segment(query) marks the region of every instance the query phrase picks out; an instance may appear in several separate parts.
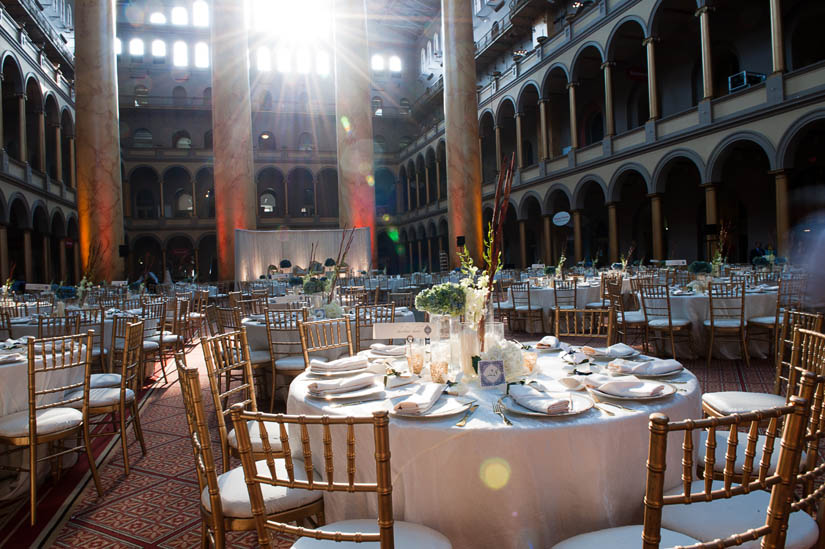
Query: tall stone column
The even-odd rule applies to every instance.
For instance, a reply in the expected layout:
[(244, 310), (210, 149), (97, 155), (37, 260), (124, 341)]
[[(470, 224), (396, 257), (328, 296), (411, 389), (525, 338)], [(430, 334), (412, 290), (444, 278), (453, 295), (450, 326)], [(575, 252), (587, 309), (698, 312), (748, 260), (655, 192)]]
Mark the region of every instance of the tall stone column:
[(32, 255), (31, 230), (27, 229), (23, 231), (24, 264), (24, 273), (26, 281), (33, 281), (33, 260)]
[(421, 195), (420, 188), (421, 190), (420, 177), (420, 173), (416, 168), (415, 177), (416, 203), (418, 209), (424, 205), (421, 199)]
[(18, 122), (19, 160), (24, 163), (28, 163), (27, 137), (26, 126), (26, 95), (23, 93), (18, 95)]
[(524, 113), (519, 112), (515, 114), (516, 138), (516, 145), (517, 159), (516, 164), (519, 169), (524, 168), (523, 142), (522, 127), (522, 120), (524, 116)]
[(569, 94), (569, 110), (570, 122), (571, 144), (571, 149), (576, 150), (578, 147), (578, 136), (576, 110), (576, 89), (579, 83), (577, 82), (570, 82), (567, 86)]
[(651, 213), (653, 245), (653, 259), (663, 260), (666, 259), (664, 250), (663, 219), (661, 195), (657, 194), (653, 194), (649, 196), (651, 201)]
[(37, 112), (38, 132), (38, 169), (45, 174), (46, 171), (46, 145), (45, 122), (45, 114), (42, 109)]
[(68, 184), (70, 188), (76, 189), (76, 151), (75, 138), (71, 136), (68, 141), (69, 149)]
[(710, 29), (709, 12), (711, 8), (705, 1), (704, 4), (696, 13), (700, 20), (700, 29), (701, 49), (703, 84), (703, 99), (708, 99), (713, 97), (714, 93), (713, 86), (711, 45)]
[(372, 264), (377, 266), (377, 246), (373, 160), (374, 150), (372, 128), (371, 88), (365, 0), (336, 0), (335, 5), (335, 73), (336, 121), (339, 200), (339, 221), (341, 225), (370, 228)]
[(787, 256), (790, 252), (788, 244), (788, 237), (790, 230), (790, 212), (788, 196), (788, 181), (787, 172), (783, 171), (774, 171), (776, 192), (776, 242), (777, 256)]
[(501, 171), (502, 156), (501, 141), (501, 127), (497, 123), (494, 127), (495, 139), (496, 163), (496, 167), (497, 173)]
[(519, 220), (519, 237), (520, 253), (522, 268), (526, 268), (529, 266), (528, 263), (526, 243), (526, 220)]
[(9, 276), (9, 253), (7, 227), (3, 225), (0, 225), (0, 284), (5, 283)]
[(436, 179), (436, 191), (437, 201), (439, 201), (443, 198), (441, 195), (441, 182), (440, 171), (441, 173), (440, 167), (438, 161), (436, 161), (436, 167), (435, 171)]
[(125, 271), (124, 261), (119, 256), (119, 247), (124, 241), (118, 112), (118, 95), (115, 45), (115, 22), (114, 3), (110, 0), (87, 0), (76, 3), (75, 13), (76, 37), (76, 118), (77, 192), (80, 250), (84, 267), (88, 264), (90, 248), (93, 244), (100, 248), (100, 260), (95, 277), (103, 280), (122, 279)]
[(53, 278), (50, 250), (50, 239), (48, 235), (42, 235), (42, 254), (44, 277), (44, 282), (49, 283)]
[(601, 65), (604, 75), (605, 99), (605, 136), (613, 136), (615, 133), (614, 112), (613, 99), (612, 72), (612, 67), (616, 64), (613, 62), (606, 62)]
[(655, 120), (659, 118), (659, 112), (658, 91), (656, 71), (655, 50), (656, 37), (651, 36), (644, 39), (643, 44), (646, 50), (646, 55), (648, 82), (649, 115), (651, 120)]
[(577, 264), (583, 260), (583, 249), (581, 223), (581, 210), (575, 210), (572, 212), (574, 235), (574, 262)]
[[(703, 186), (705, 190), (706, 220), (707, 225), (718, 225), (716, 184), (712, 183), (708, 183)], [(711, 234), (706, 234), (707, 257), (710, 261), (714, 256), (717, 250), (718, 244), (718, 231)]]
[(425, 196), (426, 204), (430, 205), (432, 197), (430, 195), (430, 174), (429, 167), (425, 161), (424, 175), (425, 185)]
[[(455, 249), (456, 236), (464, 236), (467, 248), (476, 262), (481, 262), (482, 242), (481, 185), (478, 110), (476, 83), (475, 46), (472, 20), (473, 0), (441, 0), (444, 77), (444, 100), (448, 196), (448, 220), (450, 249)], [(456, 253), (450, 253), (450, 266), (458, 266), (458, 259)]]
[(51, 128), (55, 135), (55, 167), (56, 165), (55, 174), (57, 180), (65, 183), (63, 174), (62, 155), (62, 149), (61, 128), (58, 123)]
[(619, 258), (619, 230), (617, 214), (617, 203), (613, 202), (607, 204), (608, 212), (609, 247), (608, 254), (610, 263), (616, 263)]
[(59, 259), (60, 279), (63, 281), (67, 281), (68, 277), (67, 263), (66, 248), (66, 238), (61, 238), (58, 243), (59, 247)]
[(552, 217), (546, 214), (543, 218), (543, 238), (544, 260), (545, 265), (553, 263), (552, 256), (552, 246), (551, 242), (552, 236)]
[(770, 0), (771, 43), (772, 45), (773, 73), (781, 73), (785, 71), (785, 59), (783, 37), (782, 21), (781, 4), (780, 0)]
[(547, 112), (547, 100), (542, 99), (539, 102), (540, 130), (540, 139), (539, 143), (541, 160), (546, 160), (550, 157), (548, 145), (548, 130), (546, 118)]
[(436, 271), (435, 266), (432, 262), (432, 238), (427, 238), (427, 262), (429, 266), (429, 272), (431, 273)]
[(217, 249), (219, 279), (233, 280), (235, 276), (235, 229), (256, 229), (256, 197), (254, 177), (248, 57), (248, 42), (244, 9), (245, 3), (234, 0), (214, 0), (213, 5), (214, 16), (211, 30), (212, 52), (212, 110), (215, 202), (221, 206), (216, 209)]
[(418, 271), (421, 272), (425, 264), (423, 253), (423, 243), (420, 238), (417, 242), (418, 265)]

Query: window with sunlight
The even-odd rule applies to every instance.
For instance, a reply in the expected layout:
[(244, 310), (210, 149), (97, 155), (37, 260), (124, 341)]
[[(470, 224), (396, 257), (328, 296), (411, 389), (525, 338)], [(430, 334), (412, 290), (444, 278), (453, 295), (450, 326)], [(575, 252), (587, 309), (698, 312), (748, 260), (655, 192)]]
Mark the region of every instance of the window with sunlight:
[(378, 54), (374, 54), (371, 59), (371, 67), (373, 71), (385, 71), (385, 64), (384, 57)]
[(163, 40), (158, 40), (153, 41), (151, 45), (151, 53), (154, 58), (163, 58), (167, 55), (167, 51), (166, 44)]
[(296, 52), (296, 68), (298, 73), (305, 74), (309, 73), (311, 71), (312, 65), (309, 51), (305, 49), (301, 49)]
[(167, 23), (166, 16), (161, 12), (153, 12), (149, 18), (149, 23), (152, 24), (163, 25)]
[(257, 54), (257, 58), (256, 62), (257, 70), (263, 72), (268, 72), (272, 70), (270, 49), (266, 47), (258, 48)]
[(129, 43), (129, 54), (132, 56), (139, 57), (144, 55), (144, 44), (143, 40), (136, 38), (132, 38)]
[(188, 12), (184, 7), (178, 6), (171, 9), (171, 21), (173, 25), (188, 25)]
[(114, 46), (115, 54), (117, 55), (121, 55), (122, 53), (122, 43), (120, 39), (116, 37)]
[(189, 62), (188, 57), (188, 46), (185, 42), (181, 41), (176, 41), (173, 46), (173, 64), (178, 67), (184, 67), (188, 66)]
[(398, 73), (402, 71), (402, 63), (400, 57), (396, 55), (394, 55), (389, 58), (389, 69), (391, 72)]
[(316, 72), (321, 76), (328, 76), (330, 73), (330, 64), (329, 53), (321, 51), (317, 53), (316, 58)]
[(209, 57), (209, 50), (208, 45), (204, 42), (200, 42), (195, 44), (194, 51), (194, 60), (196, 68), (205, 68), (209, 67), (210, 62)]
[(292, 63), (291, 54), (290, 50), (284, 48), (280, 48), (277, 53), (277, 67), (278, 71), (282, 73), (286, 73), (291, 72)]
[(192, 4), (192, 11), (193, 25), (199, 27), (207, 27), (209, 24), (209, 8), (206, 2), (202, 0), (198, 0)]

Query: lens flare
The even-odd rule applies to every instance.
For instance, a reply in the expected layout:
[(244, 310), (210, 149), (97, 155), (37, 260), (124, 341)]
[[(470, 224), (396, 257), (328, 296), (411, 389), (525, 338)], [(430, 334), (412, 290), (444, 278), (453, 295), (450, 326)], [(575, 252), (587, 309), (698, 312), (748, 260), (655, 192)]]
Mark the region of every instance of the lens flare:
[(387, 232), (387, 234), (391, 241), (395, 243), (398, 243), (400, 238), (399, 232), (397, 228), (390, 228)]
[(501, 458), (489, 458), (482, 462), (479, 473), (482, 481), (486, 486), (492, 490), (497, 491), (503, 488), (508, 484), (511, 473), (511, 468), (508, 462)]
[(366, 181), (368, 185), (372, 187), (373, 186), (375, 185), (375, 180), (373, 176), (372, 175), (368, 175), (366, 178)]
[(382, 221), (387, 222), (391, 221), (389, 220), (391, 219), (389, 214), (383, 214), (382, 217)]
[(349, 133), (351, 131), (352, 127), (349, 118), (346, 116), (342, 116), (340, 120), (342, 126), (345, 132)]

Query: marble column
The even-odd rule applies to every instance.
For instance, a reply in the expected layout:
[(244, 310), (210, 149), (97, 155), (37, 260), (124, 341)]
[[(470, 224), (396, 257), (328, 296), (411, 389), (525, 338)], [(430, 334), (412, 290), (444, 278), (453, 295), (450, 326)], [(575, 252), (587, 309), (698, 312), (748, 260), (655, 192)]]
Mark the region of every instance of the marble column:
[(46, 145), (45, 122), (45, 112), (41, 109), (37, 114), (38, 146), (38, 170), (44, 173), (46, 172)]
[[(482, 243), (481, 180), (478, 111), (476, 83), (475, 45), (473, 33), (473, 0), (441, 0), (444, 78), (444, 101), (448, 197), (448, 220), (450, 249), (455, 250), (454, 245), (457, 236), (464, 236), (468, 251), (477, 263), (481, 263)], [(457, 253), (450, 253), (450, 267), (458, 266)]]
[(438, 161), (436, 161), (435, 169), (436, 181), (436, 193), (437, 201), (439, 201), (443, 198), (441, 195), (441, 184), (440, 186), (441, 181), (440, 172), (441, 172), (440, 167)]
[[(708, 183), (703, 185), (705, 192), (706, 216), (706, 225), (716, 225), (718, 224), (716, 183)], [(714, 256), (718, 247), (718, 231), (706, 235), (706, 241), (707, 257), (710, 261)]]
[(617, 203), (613, 202), (607, 204), (608, 214), (609, 246), (608, 255), (610, 263), (616, 263), (619, 259), (619, 231), (617, 211)]
[(257, 214), (253, 156), (248, 56), (249, 47), (246, 26), (244, 3), (236, 0), (214, 0), (213, 5), (214, 14), (211, 31), (212, 55), (212, 111), (215, 203), (220, 205), (216, 210), (217, 253), (219, 280), (235, 280), (235, 229), (257, 229)]
[(27, 229), (23, 231), (24, 264), (24, 273), (26, 281), (33, 281), (33, 260), (32, 255), (31, 230)]
[(552, 217), (546, 214), (543, 218), (543, 245), (544, 255), (543, 260), (546, 265), (553, 262), (552, 257)]
[(665, 255), (664, 246), (662, 201), (660, 193), (649, 195), (651, 202), (652, 235), (653, 245), (653, 257), (650, 259), (665, 260)]
[(494, 127), (495, 139), (496, 163), (496, 167), (497, 173), (501, 171), (502, 156), (501, 147), (501, 128), (497, 123)]
[(51, 263), (50, 250), (50, 239), (48, 235), (42, 235), (42, 255), (44, 278), (44, 283), (49, 283), (53, 278), (52, 267)]
[(5, 283), (9, 276), (9, 259), (8, 234), (7, 227), (3, 225), (0, 225), (0, 283)]
[(76, 153), (75, 138), (71, 136), (68, 140), (69, 149), (68, 184), (70, 188), (76, 189)]
[(424, 174), (425, 188), (425, 196), (426, 204), (431, 204), (430, 187), (430, 172), (428, 164), (425, 162)]
[(615, 135), (614, 110), (613, 101), (612, 68), (615, 64), (614, 62), (606, 62), (601, 65), (604, 75), (605, 99), (605, 136), (611, 136)]
[(59, 247), (59, 259), (60, 279), (65, 282), (68, 278), (67, 260), (66, 251), (66, 238), (61, 238), (58, 243)]
[(516, 149), (517, 157), (516, 164), (519, 169), (524, 168), (523, 142), (522, 127), (522, 122), (524, 115), (524, 113), (519, 112), (515, 114), (516, 138)]
[(414, 269), (413, 266), (413, 245), (411, 241), (407, 241), (407, 247), (409, 259), (409, 272), (412, 273)]
[(417, 240), (418, 268), (418, 272), (421, 272), (424, 267), (425, 263), (423, 253), (423, 243), (421, 239)]
[(581, 223), (581, 210), (575, 210), (572, 212), (574, 235), (574, 263), (577, 264), (583, 260), (583, 249)]
[(432, 262), (432, 238), (427, 238), (427, 262), (429, 266), (429, 272), (434, 272), (438, 269), (433, 268), (435, 267)]
[(567, 86), (569, 94), (569, 110), (570, 122), (571, 144), (571, 150), (578, 149), (578, 135), (576, 111), (576, 89), (580, 83), (576, 82), (570, 82)]
[(62, 156), (62, 149), (61, 128), (59, 124), (52, 125), (52, 130), (55, 135), (55, 175), (57, 180), (62, 182), (65, 184), (63, 173)]
[(541, 160), (546, 160), (550, 158), (548, 143), (548, 129), (546, 117), (547, 115), (547, 100), (541, 99), (539, 103), (540, 131), (540, 138), (539, 143)]
[(75, 240), (73, 243), (73, 253), (74, 263), (73, 267), (74, 273), (74, 279), (75, 283), (79, 283), (81, 279), (81, 259), (79, 243)]
[(118, 112), (118, 97), (116, 59), (114, 50), (115, 36), (115, 9), (112, 0), (87, 0), (75, 4), (75, 30), (77, 38), (75, 56), (76, 81), (77, 191), (80, 248), (83, 264), (87, 267), (91, 245), (99, 247), (99, 262), (95, 276), (99, 280), (123, 279), (125, 272), (125, 265), (118, 248), (124, 241)]
[(519, 240), (521, 263), (523, 269), (529, 267), (527, 255), (526, 238), (526, 220), (519, 220)]
[(24, 163), (28, 163), (27, 137), (26, 126), (26, 94), (18, 94), (18, 122), (19, 160)]
[(659, 112), (658, 89), (656, 72), (655, 49), (656, 38), (651, 36), (644, 39), (643, 44), (646, 50), (646, 55), (648, 82), (649, 116), (651, 120), (655, 120), (659, 118)]
[(366, 8), (364, 0), (336, 0), (335, 5), (335, 30), (334, 34), (336, 121), (339, 199), (339, 221), (341, 225), (370, 228), (372, 264), (377, 265), (375, 194), (373, 168), (374, 149), (372, 127), (370, 55), (367, 36)]
[(705, 5), (695, 12), (700, 20), (700, 29), (701, 49), (703, 84), (703, 99), (708, 99), (713, 97), (714, 93), (713, 86), (711, 45), (709, 14), (711, 6)]
[(423, 204), (421, 200), (421, 195), (420, 188), (421, 190), (420, 177), (420, 172), (416, 169), (415, 176), (416, 203), (417, 208), (422, 208)]
[(775, 177), (776, 207), (776, 256), (787, 256), (790, 252), (788, 244), (788, 237), (790, 233), (790, 211), (788, 195), (788, 181), (787, 172), (781, 170), (773, 172)]
[(785, 71), (785, 59), (783, 37), (782, 21), (781, 4), (780, 0), (770, 0), (771, 43), (772, 47), (773, 73), (781, 73)]

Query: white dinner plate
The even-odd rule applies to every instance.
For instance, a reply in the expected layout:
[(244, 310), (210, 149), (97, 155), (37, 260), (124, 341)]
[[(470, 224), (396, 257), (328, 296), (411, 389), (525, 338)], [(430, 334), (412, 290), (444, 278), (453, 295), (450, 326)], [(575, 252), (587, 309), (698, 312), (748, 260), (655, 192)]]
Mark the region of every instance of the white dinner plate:
[(334, 371), (328, 372), (319, 372), (315, 371), (310, 368), (307, 372), (308, 375), (314, 377), (326, 378), (331, 377), (339, 377), (348, 376), (364, 372), (368, 370), (368, 364), (360, 367), (353, 369)]
[(353, 391), (342, 393), (335, 393), (323, 395), (318, 395), (308, 392), (307, 393), (308, 398), (327, 401), (353, 399), (363, 398), (381, 393), (384, 391), (383, 383), (373, 383), (373, 384)]
[(652, 384), (654, 383), (664, 385), (664, 389), (662, 393), (652, 396), (621, 396), (605, 393), (593, 388), (586, 388), (590, 393), (600, 398), (623, 400), (641, 401), (661, 399), (672, 395), (677, 392), (677, 388), (670, 384), (663, 382), (647, 382)]
[(407, 419), (432, 419), (448, 417), (462, 413), (469, 409), (476, 400), (462, 399), (445, 395), (442, 395), (436, 403), (423, 414), (398, 412), (394, 409), (390, 410), (390, 415)]
[[(591, 409), (594, 405), (594, 401), (590, 396), (582, 394), (570, 393), (569, 395), (565, 394), (559, 394), (559, 397), (569, 396), (571, 400), (571, 409), (565, 412), (550, 414), (540, 412), (524, 407), (519, 404), (509, 395), (502, 397), (501, 402), (506, 411), (521, 415), (536, 417), (564, 417), (581, 414)], [(551, 397), (554, 393), (548, 393)]]
[(629, 375), (633, 375), (638, 378), (649, 379), (654, 379), (667, 377), (672, 376), (676, 374), (680, 374), (684, 369), (683, 365), (681, 368), (669, 372), (657, 374), (637, 374), (639, 373), (627, 374)]

